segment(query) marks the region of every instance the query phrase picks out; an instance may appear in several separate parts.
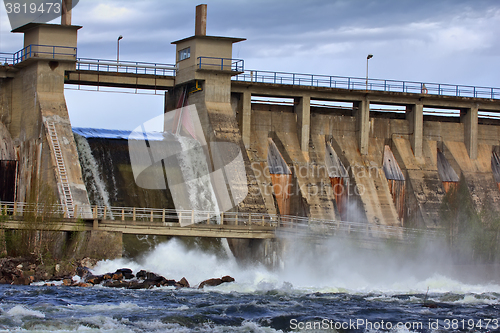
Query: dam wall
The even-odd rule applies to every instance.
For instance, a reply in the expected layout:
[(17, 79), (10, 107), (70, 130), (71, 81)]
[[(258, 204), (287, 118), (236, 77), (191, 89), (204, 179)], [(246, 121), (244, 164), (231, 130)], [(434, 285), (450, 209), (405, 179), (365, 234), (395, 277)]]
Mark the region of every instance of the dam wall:
[[(309, 136), (307, 149), (301, 146), (300, 115), (297, 111), (298, 102), (288, 103), (265, 102), (266, 97), (282, 98), (295, 95), (293, 88), (286, 96), (281, 89), (278, 93), (260, 88), (242, 88), (238, 82), (233, 88), (233, 99), (241, 102), (233, 102), (241, 131), (245, 129), (242, 102), (248, 92), (261, 98), (250, 103), (251, 124), (247, 147), (248, 155), (262, 168), (267, 168), (268, 139), (273, 137), (280, 143), (276, 146), (294, 172), (300, 191), (293, 194), (301, 198), (290, 199), (298, 214), (318, 218), (339, 219), (342, 204), (328, 181), (329, 164), (325, 160), (325, 149), (331, 149), (348, 173), (348, 180), (355, 191), (349, 194), (351, 203), (349, 220), (381, 225), (426, 228), (445, 228), (440, 216), (447, 208), (444, 198), (449, 187), (461, 180), (466, 183), (474, 209), (478, 214), (486, 209), (498, 212), (500, 207), (498, 184), (494, 177), (492, 166), (493, 152), (498, 149), (500, 124), (496, 120), (484, 118), (477, 120), (477, 134), (471, 138), (463, 111), (462, 117), (422, 116), (421, 126), (422, 136), (417, 135), (411, 110), (396, 112), (389, 110), (385, 112), (370, 111), (366, 127), (368, 131), (366, 137), (360, 134), (359, 103), (352, 102), (352, 107), (316, 106), (310, 108)], [(305, 172), (302, 176), (295, 172), (305, 165), (308, 169), (316, 168), (327, 172)], [(394, 165), (401, 172), (401, 177), (393, 177), (387, 163)], [(448, 163), (443, 167), (438, 161), (438, 154), (442, 154)], [(456, 173), (458, 179), (447, 179), (450, 172)], [(477, 148), (472, 149), (472, 157), (470, 142), (477, 140)], [(268, 185), (272, 183), (271, 177), (263, 178)], [(321, 104), (321, 100), (311, 100), (311, 104)], [(320, 190), (314, 188), (321, 183)], [(314, 190), (314, 196), (307, 193)], [(351, 192), (348, 186), (344, 190)], [(302, 203), (300, 209), (297, 200)]]

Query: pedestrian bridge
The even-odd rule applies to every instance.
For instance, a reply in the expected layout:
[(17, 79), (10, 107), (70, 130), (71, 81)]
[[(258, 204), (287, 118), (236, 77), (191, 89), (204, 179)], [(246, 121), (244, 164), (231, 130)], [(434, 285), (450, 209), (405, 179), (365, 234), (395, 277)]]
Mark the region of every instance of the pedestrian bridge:
[[(73, 60), (77, 63), (75, 70), (66, 72), (65, 83), (79, 85), (158, 90), (168, 90), (174, 87), (177, 67), (173, 64), (144, 62), (121, 61), (91, 58), (77, 58), (77, 48), (59, 46), (31, 44), (15, 53), (0, 53), (0, 65), (16, 67), (21, 67), (35, 59), (45, 58), (57, 60)], [(233, 81), (282, 85), (307, 86), (321, 88), (330, 88), (350, 90), (362, 90), (436, 95), (441, 96), (495, 99), (500, 99), (500, 88), (460, 85), (438, 83), (351, 77), (253, 70), (245, 70), (243, 60), (219, 58), (199, 57), (196, 63), (197, 68), (204, 69), (208, 66), (219, 66), (221, 70), (227, 69), (234, 72)]]
[[(346, 238), (354, 238), (365, 241), (378, 241), (391, 240), (406, 243), (421, 239), (435, 239), (443, 236), (439, 231), (415, 229), (365, 223), (314, 219), (294, 216), (284, 216), (256, 213), (227, 212), (221, 213), (212, 212), (149, 208), (92, 206), (88, 207), (75, 207), (75, 217), (69, 217), (64, 205), (55, 205), (47, 206), (23, 203), (0, 202), (2, 212), (0, 226), (5, 229), (60, 231), (71, 232), (96, 230), (129, 234), (194, 237), (223, 238), (256, 239), (270, 239), (284, 237), (294, 237), (320, 239), (335, 237)], [(182, 227), (180, 222), (193, 224)]]

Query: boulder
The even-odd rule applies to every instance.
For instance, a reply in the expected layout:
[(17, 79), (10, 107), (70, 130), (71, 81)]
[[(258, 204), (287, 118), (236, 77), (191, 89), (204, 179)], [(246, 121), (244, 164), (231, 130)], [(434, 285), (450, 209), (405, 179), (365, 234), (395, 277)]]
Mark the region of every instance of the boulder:
[(121, 273), (125, 279), (131, 279), (135, 277), (131, 269), (127, 268), (121, 268), (123, 269), (119, 269), (114, 273), (116, 274)]
[(92, 275), (92, 274), (89, 268), (85, 267), (77, 267), (76, 270), (76, 274), (81, 278), (85, 279), (87, 276)]
[(146, 276), (148, 272), (144, 270), (140, 270), (136, 275), (136, 276), (138, 279), (142, 279), (142, 280), (146, 279)]
[(107, 273), (103, 275), (102, 276), (103, 280), (111, 280), (113, 275), (112, 273)]
[(15, 285), (30, 285), (31, 281), (29, 277), (17, 276), (16, 275), (13, 279), (12, 284)]
[(128, 282), (121, 280), (107, 280), (109, 281), (105, 281), (103, 285), (106, 287), (115, 288), (127, 288), (130, 286), (130, 282)]
[(206, 286), (217, 286), (223, 283), (235, 282), (235, 279), (229, 276), (225, 276), (221, 278), (214, 278), (203, 281), (198, 287), (200, 289), (204, 288)]
[(165, 279), (164, 282), (163, 280), (161, 285), (164, 286), (175, 286), (176, 282), (175, 280)]
[(63, 279), (63, 285), (66, 286), (70, 286), (74, 283), (72, 279)]
[(134, 280), (136, 281), (130, 281), (129, 284), (128, 289), (148, 289), (153, 286), (148, 282), (139, 280)]
[(103, 281), (103, 276), (98, 276), (90, 275), (85, 278), (85, 282), (90, 283), (94, 285), (99, 284)]
[(123, 278), (123, 274), (121, 273), (115, 273), (112, 275), (112, 279), (115, 280), (122, 280)]
[(147, 280), (161, 283), (162, 281), (166, 280), (164, 277), (155, 273), (146, 271), (144, 270), (142, 270), (138, 272), (136, 276), (137, 278), (143, 280)]
[(184, 276), (181, 280), (175, 283), (175, 287), (180, 288), (190, 288), (190, 284), (189, 283), (185, 277)]
[(98, 261), (98, 259), (92, 259), (88, 257), (86, 257), (79, 261), (80, 266), (84, 267), (88, 267), (89, 269), (93, 269), (97, 263)]

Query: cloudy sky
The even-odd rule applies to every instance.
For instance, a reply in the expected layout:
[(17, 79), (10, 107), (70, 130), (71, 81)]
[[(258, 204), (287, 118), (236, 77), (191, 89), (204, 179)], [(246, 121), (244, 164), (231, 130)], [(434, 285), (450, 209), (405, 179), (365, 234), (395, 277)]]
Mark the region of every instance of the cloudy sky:
[[(245, 59), (245, 69), (252, 69), (360, 77), (366, 76), (366, 55), (375, 55), (370, 61), (370, 77), (374, 78), (500, 87), (500, 0), (232, 0), (209, 0), (208, 6), (207, 34), (248, 38), (233, 48), (233, 58)], [(73, 24), (84, 26), (79, 32), (78, 57), (116, 59), (116, 41), (119, 34), (124, 37), (120, 44), (120, 60), (174, 63), (175, 49), (171, 42), (194, 34), (195, 6), (202, 1), (179, 0), (81, 0), (73, 11)], [(73, 126), (132, 129), (163, 111), (163, 96), (77, 91), (67, 89), (66, 96)], [(22, 48), (22, 35), (11, 33), (5, 9), (0, 8), (0, 52), (14, 52)]]

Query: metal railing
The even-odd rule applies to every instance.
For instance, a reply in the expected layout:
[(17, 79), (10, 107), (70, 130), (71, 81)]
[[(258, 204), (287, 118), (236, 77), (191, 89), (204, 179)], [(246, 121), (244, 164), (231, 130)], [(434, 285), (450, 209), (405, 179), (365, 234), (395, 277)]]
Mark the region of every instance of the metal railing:
[[(129, 207), (87, 206), (80, 206), (74, 205), (74, 213), (76, 218), (136, 222), (141, 222), (159, 226), (177, 226), (181, 223), (215, 224), (241, 226), (263, 226), (272, 227), (283, 234), (292, 235), (320, 237), (326, 237), (344, 235), (355, 235), (375, 239), (381, 238), (388, 239), (410, 240), (424, 238), (434, 239), (443, 236), (442, 232), (433, 230), (424, 230), (393, 226), (379, 225), (368, 223), (315, 219), (306, 217), (291, 216), (287, 215), (283, 216), (264, 213), (232, 212), (225, 212), (221, 213), (209, 211), (201, 211), (166, 209)], [(64, 205), (52, 205), (48, 207), (43, 205), (9, 202), (0, 202), (1, 214), (5, 216), (12, 216), (17, 217), (38, 215), (53, 218), (65, 218), (69, 215)]]
[(14, 54), (10, 53), (8, 53), (0, 52), (0, 66), (9, 66), (14, 64)]
[(167, 76), (175, 76), (176, 72), (176, 66), (171, 64), (167, 64), (143, 62), (119, 61), (121, 62), (110, 60), (87, 58), (78, 58), (76, 69), (79, 70), (84, 70), (106, 72), (124, 73), (135, 74), (143, 74)]
[(244, 61), (241, 59), (223, 58), (211, 57), (207, 57), (201, 56), (197, 58), (197, 68), (207, 70), (216, 70), (238, 72), (244, 72)]
[[(34, 57), (54, 59), (68, 59), (76, 61), (77, 55), (77, 48), (75, 47), (58, 46), (50, 45), (46, 45), (30, 44), (12, 55), (12, 62), (6, 62), (10, 64), (16, 65), (26, 60)], [(7, 55), (4, 52), (3, 55)]]
[[(238, 81), (309, 86), (335, 88), (351, 90), (362, 90), (425, 94), (444, 96), (500, 99), (500, 88), (463, 85), (459, 85), (425, 82), (407, 81), (337, 76), (254, 70), (244, 70), (244, 60), (240, 59), (208, 57), (197, 57), (196, 68), (206, 70), (218, 70), (236, 72), (241, 73), (234, 76), (233, 80)], [(15, 53), (0, 53), (0, 65), (15, 65), (32, 57), (61, 58), (68, 58), (77, 60), (77, 70), (88, 70), (110, 72), (172, 76), (176, 76), (176, 66), (171, 64), (124, 61), (117, 62), (113, 60), (86, 58), (77, 58), (77, 47), (70, 47), (32, 44)]]
[(333, 76), (295, 73), (264, 71), (254, 70), (245, 70), (244, 73), (234, 76), (232, 80), (241, 81), (280, 84), (335, 88), (353, 90), (365, 90), (408, 93), (427, 94), (445, 96), (482, 98), (500, 99), (500, 88), (468, 86), (469, 85), (458, 85), (422, 82), (390, 80), (378, 79), (370, 79), (353, 77)]

